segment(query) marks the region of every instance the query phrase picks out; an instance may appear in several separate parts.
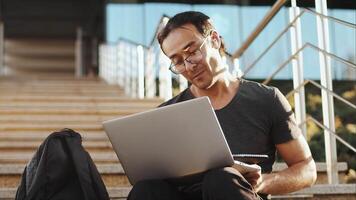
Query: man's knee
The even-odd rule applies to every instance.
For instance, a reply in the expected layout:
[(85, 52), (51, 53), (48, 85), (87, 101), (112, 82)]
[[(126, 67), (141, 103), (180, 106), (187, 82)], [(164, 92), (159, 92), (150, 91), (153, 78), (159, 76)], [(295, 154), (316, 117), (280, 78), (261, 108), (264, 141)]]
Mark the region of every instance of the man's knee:
[(224, 187), (224, 185), (232, 183), (238, 179), (239, 182), (241, 180), (246, 181), (243, 177), (240, 172), (239, 172), (235, 169), (231, 167), (225, 167), (223, 168), (213, 169), (206, 173), (203, 180), (203, 185), (207, 187), (215, 187), (213, 188), (220, 187)]
[(136, 183), (133, 187), (129, 194), (128, 199), (129, 200), (166, 200), (164, 199), (176, 200), (180, 199), (180, 195), (178, 191), (172, 186), (170, 184), (163, 180), (144, 180), (146, 181), (141, 181)]
[(203, 192), (203, 196), (210, 197), (207, 199), (217, 199), (221, 198), (226, 199), (236, 199), (237, 196), (241, 199), (255, 199), (256, 195), (255, 195), (251, 186), (239, 172), (235, 169), (231, 167), (221, 168), (212, 170), (206, 173), (203, 180), (202, 188)]
[(140, 181), (135, 184), (129, 194), (128, 197), (129, 200), (135, 200), (144, 199), (150, 196), (155, 193), (156, 190), (159, 190), (161, 185), (162, 185), (161, 181), (157, 180), (147, 180), (143, 181)]

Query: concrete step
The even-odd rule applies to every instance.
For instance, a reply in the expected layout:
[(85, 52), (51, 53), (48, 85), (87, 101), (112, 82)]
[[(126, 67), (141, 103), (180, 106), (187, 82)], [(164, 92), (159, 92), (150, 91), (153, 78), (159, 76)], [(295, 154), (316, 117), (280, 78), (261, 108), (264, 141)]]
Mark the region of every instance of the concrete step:
[(65, 117), (56, 115), (23, 115), (17, 114), (19, 115), (0, 115), (0, 124), (3, 123), (21, 123), (25, 124), (29, 123), (38, 124), (38, 123), (45, 124), (52, 123), (50, 124), (56, 123), (60, 124), (64, 123), (68, 123), (70, 124), (74, 123), (78, 124), (85, 123), (99, 123), (103, 121), (119, 117), (123, 117), (119, 115), (107, 115), (103, 116), (91, 115), (69, 115)]
[[(73, 77), (72, 80), (68, 81), (62, 80), (64, 81), (53, 79), (55, 80), (37, 80), (34, 78), (32, 78), (36, 76), (29, 76), (28, 79), (22, 79), (18, 80), (8, 81), (7, 78), (1, 77), (0, 78), (0, 83), (1, 87), (6, 88), (6, 87), (17, 88), (21, 87), (30, 88), (52, 88), (56, 87), (61, 88), (90, 88), (91, 86), (94, 88), (120, 88), (116, 85), (109, 85), (104, 81), (100, 79), (88, 79), (84, 80), (79, 78), (77, 79)], [(33, 79), (35, 80), (30, 80)]]
[[(107, 187), (107, 190), (111, 199), (120, 200), (124, 200), (128, 196), (129, 192), (131, 189), (131, 187)], [(17, 188), (4, 188), (0, 189), (0, 200), (14, 200), (16, 193)]]
[(77, 87), (63, 86), (43, 86), (39, 87), (33, 86), (0, 86), (0, 91), (4, 92), (19, 91), (24, 92), (22, 91), (27, 91), (31, 92), (32, 91), (36, 92), (41, 91), (47, 91), (55, 89), (55, 90), (59, 92), (66, 91), (91, 91), (91, 92), (95, 91), (100, 90), (100, 92), (104, 92), (105, 91), (109, 92), (114, 91), (121, 91), (123, 90), (118, 87), (109, 87), (99, 86), (94, 87), (82, 86)]
[[(119, 163), (115, 164), (100, 164), (100, 163), (96, 165), (99, 172), (103, 180), (106, 187), (116, 187), (131, 186), (126, 176), (122, 167)], [(0, 165), (0, 188), (15, 187), (16, 187), (20, 184), (21, 176), (24, 170), (25, 166), (25, 164), (2, 164), (4, 165)]]
[(273, 195), (270, 197), (271, 199), (282, 200), (286, 200), (303, 199), (307, 200), (311, 199), (316, 200), (356, 200), (356, 184), (337, 184), (333, 185), (325, 184), (317, 184), (313, 186), (287, 195)]
[[(34, 150), (28, 151), (6, 151), (2, 150), (0, 154), (0, 164), (24, 164), (28, 162), (33, 156), (35, 152)], [(116, 155), (112, 150), (108, 151), (98, 151), (97, 149), (91, 150), (92, 149), (87, 149), (87, 150), (92, 158), (96, 164), (103, 163), (118, 163), (119, 161)]]
[(65, 55), (74, 57), (75, 52), (74, 45), (74, 40), (72, 40), (44, 39), (39, 40), (39, 39), (33, 40), (35, 39), (6, 39), (4, 43), (7, 54), (14, 55), (18, 55), (35, 56), (33, 57), (40, 56), (46, 56)]
[(32, 56), (14, 55), (13, 53), (12, 55), (6, 54), (4, 58), (5, 62), (5, 65), (15, 69), (36, 70), (41, 70), (48, 69), (48, 71), (53, 70), (59, 70), (57, 69), (72, 71), (74, 70), (75, 63), (74, 56), (61, 55), (41, 56), (36, 57)]
[(107, 115), (117, 115), (117, 116), (134, 114), (140, 112), (142, 112), (148, 110), (143, 108), (139, 109), (138, 108), (124, 109), (118, 109), (114, 107), (107, 107), (109, 108), (93, 109), (66, 109), (50, 108), (46, 109), (40, 108), (0, 108), (0, 115), (57, 115), (61, 116), (76, 115), (94, 115), (98, 116)]
[(64, 74), (60, 74), (57, 76), (41, 76), (43, 75), (35, 76), (14, 76), (8, 75), (10, 76), (4, 76), (0, 77), (0, 81), (2, 84), (0, 85), (13, 87), (18, 86), (31, 86), (44, 87), (57, 86), (61, 87), (68, 86), (80, 86), (87, 87), (91, 85), (94, 86), (105, 86), (111, 87), (106, 82), (97, 77), (89, 78), (83, 77), (85, 78), (78, 78), (73, 76), (75, 75)]
[(133, 114), (153, 109), (153, 107), (149, 108), (145, 107), (133, 107), (111, 106), (81, 106), (75, 107), (77, 106), (68, 107), (70, 106), (61, 107), (57, 106), (39, 107), (15, 107), (1, 106), (0, 104), (0, 114), (17, 115), (22, 115), (20, 116), (29, 115), (54, 115), (58, 114), (59, 115), (63, 114), (74, 115), (88, 115), (92, 116), (111, 115), (120, 116), (124, 115)]
[(38, 88), (61, 87), (82, 87), (87, 88), (91, 86), (98, 87), (105, 87), (105, 86), (109, 88), (114, 87), (119, 87), (116, 85), (109, 85), (104, 81), (99, 78), (85, 78), (87, 79), (72, 77), (68, 76), (68, 80), (63, 80), (63, 76), (67, 77), (67, 75), (59, 75), (59, 77), (50, 76), (48, 76), (52, 78), (47, 80), (42, 80), (35, 77), (39, 77), (37, 76), (31, 76), (27, 77), (23, 76), (23, 78), (14, 78), (2, 76), (0, 79), (1, 86), (6, 87), (4, 86), (13, 87), (34, 87)]
[[(42, 141), (52, 133), (53, 132), (43, 131), (1, 131), (0, 134), (0, 141), (4, 142), (7, 141), (14, 141), (18, 142), (25, 141)], [(104, 131), (86, 131), (81, 133), (80, 133), (82, 137), (83, 140), (90, 141), (97, 141), (108, 140), (108, 138)]]
[(113, 87), (117, 87), (117, 85), (108, 85), (105, 81), (98, 77), (75, 77), (74, 74), (60, 74), (57, 76), (44, 76), (40, 75), (36, 76), (13, 76), (9, 75), (0, 77), (0, 81), (1, 85), (5, 86), (14, 87), (20, 86), (29, 87), (38, 87), (43, 88), (55, 86), (63, 87), (68, 86), (79, 86), (84, 87), (93, 86), (98, 87), (103, 86), (101, 87), (107, 86), (108, 88)]
[(9, 73), (15, 74), (18, 73), (23, 74), (27, 73), (32, 74), (38, 72), (64, 72), (73, 73), (75, 64), (74, 47), (74, 41), (57, 40), (53, 39), (53, 41), (49, 40), (45, 40), (35, 39), (37, 40), (29, 39), (26, 40), (22, 39), (11, 40), (5, 39), (5, 64), (9, 69)]
[(54, 102), (105, 102), (109, 102), (116, 103), (114, 102), (129, 103), (139, 103), (156, 104), (158, 105), (164, 101), (161, 99), (143, 99), (145, 100), (136, 99), (120, 96), (92, 96), (94, 97), (86, 96), (74, 95), (62, 96), (40, 95), (30, 95), (16, 94), (14, 95), (0, 95), (0, 103), (21, 102), (49, 102), (47, 103)]
[(22, 88), (29, 89), (43, 89), (58, 88), (67, 89), (65, 88), (71, 89), (75, 89), (73, 88), (80, 89), (80, 88), (87, 89), (94, 88), (101, 89), (99, 88), (106, 89), (112, 89), (114, 88), (119, 89), (121, 88), (116, 85), (108, 85), (104, 82), (100, 80), (96, 80), (82, 81), (79, 79), (76, 81), (66, 82), (65, 80), (62, 85), (59, 81), (25, 81), (27, 80), (16, 82), (11, 82), (4, 80), (0, 80), (1, 89), (13, 88), (18, 89)]
[[(300, 200), (301, 199), (326, 200), (356, 200), (356, 184), (348, 184), (328, 185), (324, 185), (315, 185), (310, 188), (305, 189), (287, 196), (286, 195), (282, 196), (271, 196), (272, 199), (281, 199), (285, 200), (288, 199), (292, 200), (296, 199)], [(111, 199), (126, 199), (132, 187), (107, 187), (107, 190)], [(0, 189), (0, 200), (13, 200), (15, 196), (17, 188), (11, 187), (13, 188), (4, 188)]]
[[(4, 140), (0, 141), (0, 153), (2, 149), (3, 150), (9, 150), (20, 151), (21, 149), (34, 150), (38, 149), (38, 148), (42, 142), (43, 141), (2, 141)], [(86, 140), (84, 137), (83, 142), (83, 146), (87, 149), (95, 149), (97, 150), (102, 149), (106, 149), (111, 150), (112, 148), (112, 146), (109, 140), (107, 139), (105, 139), (101, 141), (94, 141)]]
[(73, 83), (69, 84), (69, 83), (63, 85), (59, 83), (58, 84), (50, 83), (42, 83), (47, 85), (45, 85), (33, 84), (24, 82), (24, 83), (3, 84), (0, 85), (0, 90), (8, 91), (11, 90), (15, 89), (20, 90), (44, 90), (48, 89), (49, 91), (50, 89), (67, 90), (109, 90), (107, 91), (114, 90), (121, 90), (121, 88), (116, 85), (110, 85), (98, 84), (94, 81), (93, 83), (89, 82), (87, 84), (81, 83)]
[(120, 109), (141, 108), (148, 109), (157, 107), (157, 103), (131, 102), (123, 102), (125, 103), (117, 102), (65, 102), (61, 103), (53, 102), (48, 103), (46, 102), (17, 102), (1, 103), (0, 101), (0, 109), (3, 108), (29, 108), (27, 107), (36, 108), (45, 108), (43, 109), (50, 108), (75, 108), (96, 109), (109, 108)]
[[(27, 164), (1, 164), (0, 167), (0, 175), (21, 175), (26, 165)], [(117, 164), (97, 164), (96, 166), (100, 174), (125, 174), (123, 169), (120, 163), (115, 163)]]
[(98, 77), (77, 77), (76, 78), (74, 74), (63, 74), (55, 75), (51, 74), (54, 76), (44, 76), (40, 75), (36, 76), (8, 75), (0, 77), (0, 81), (4, 83), (9, 85), (13, 85), (27, 83), (31, 85), (34, 84), (41, 85), (40, 82), (44, 83), (43, 85), (50, 83), (48, 84), (54, 83), (58, 85), (62, 82), (65, 84), (70, 83), (94, 83), (96, 82), (103, 85), (107, 84)]
[(104, 94), (108, 93), (109, 94), (123, 95), (123, 91), (118, 89), (102, 89), (104, 90), (98, 89), (95, 90), (91, 89), (68, 89), (54, 88), (52, 89), (31, 89), (33, 90), (25, 89), (0, 89), (0, 93), (2, 94), (6, 94), (13, 95), (11, 94), (18, 95), (16, 94), (29, 95), (35, 96), (40, 95), (44, 95), (59, 94), (55, 96), (59, 96), (61, 94), (67, 94), (72, 96), (76, 95), (76, 96), (92, 94), (93, 95)]
[[(121, 91), (111, 92), (92, 91), (94, 92), (88, 91), (89, 92), (84, 91), (78, 92), (72, 91), (64, 92), (66, 91), (60, 92), (53, 90), (49, 91), (44, 91), (34, 92), (28, 91), (20, 92), (21, 95), (34, 95), (32, 96), (41, 95), (49, 95), (57, 97), (61, 96), (65, 96), (69, 95), (71, 96), (75, 95), (80, 96), (119, 96), (124, 94)], [(6, 92), (6, 94), (11, 95), (15, 95), (20, 93), (16, 91), (9, 91), (11, 92)], [(5, 92), (2, 92), (2, 94), (5, 94)]]
[(102, 125), (98, 123), (92, 124), (21, 124), (23, 125), (8, 123), (6, 124), (1, 122), (0, 131), (38, 131), (45, 131), (52, 132), (60, 130), (64, 128), (69, 128), (75, 130), (79, 132), (92, 131), (102, 131), (103, 129)]

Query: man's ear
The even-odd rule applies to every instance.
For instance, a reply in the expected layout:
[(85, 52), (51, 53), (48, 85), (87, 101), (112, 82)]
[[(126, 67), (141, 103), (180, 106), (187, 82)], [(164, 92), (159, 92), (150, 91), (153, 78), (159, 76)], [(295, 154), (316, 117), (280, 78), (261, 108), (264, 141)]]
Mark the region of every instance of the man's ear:
[(221, 39), (219, 33), (215, 30), (211, 30), (210, 35), (212, 46), (213, 47), (217, 49), (219, 49), (221, 44)]

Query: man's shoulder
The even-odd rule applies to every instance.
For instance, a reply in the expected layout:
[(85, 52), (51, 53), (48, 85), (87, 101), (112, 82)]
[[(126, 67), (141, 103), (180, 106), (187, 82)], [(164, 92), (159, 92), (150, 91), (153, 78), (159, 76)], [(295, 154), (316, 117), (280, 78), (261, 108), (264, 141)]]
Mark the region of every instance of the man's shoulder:
[(243, 92), (246, 93), (247, 93), (254, 97), (258, 98), (262, 98), (266, 97), (273, 98), (275, 95), (277, 87), (269, 86), (254, 81), (242, 79), (243, 88)]
[(190, 95), (188, 90), (189, 90), (188, 88), (186, 89), (174, 97), (170, 99), (167, 101), (166, 101), (157, 107), (162, 107), (173, 104), (184, 101), (191, 99), (192, 99), (191, 95)]

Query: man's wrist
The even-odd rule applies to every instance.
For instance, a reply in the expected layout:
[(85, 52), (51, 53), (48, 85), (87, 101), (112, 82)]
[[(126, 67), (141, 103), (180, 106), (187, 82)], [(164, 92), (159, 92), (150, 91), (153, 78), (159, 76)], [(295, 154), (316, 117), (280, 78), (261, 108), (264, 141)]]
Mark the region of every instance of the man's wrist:
[(257, 193), (264, 194), (268, 194), (268, 185), (271, 184), (271, 179), (273, 178), (273, 174), (271, 173), (269, 174), (262, 174), (262, 177), (260, 182), (256, 185), (255, 190)]

